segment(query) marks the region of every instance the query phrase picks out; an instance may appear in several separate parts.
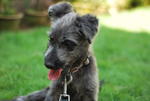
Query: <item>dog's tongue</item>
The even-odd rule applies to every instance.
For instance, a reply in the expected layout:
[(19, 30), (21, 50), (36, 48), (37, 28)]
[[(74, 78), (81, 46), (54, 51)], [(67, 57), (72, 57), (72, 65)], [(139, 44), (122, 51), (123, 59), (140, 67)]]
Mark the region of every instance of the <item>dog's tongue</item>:
[(62, 71), (61, 67), (60, 69), (54, 70), (50, 70), (48, 73), (48, 79), (51, 80), (57, 80), (60, 76)]

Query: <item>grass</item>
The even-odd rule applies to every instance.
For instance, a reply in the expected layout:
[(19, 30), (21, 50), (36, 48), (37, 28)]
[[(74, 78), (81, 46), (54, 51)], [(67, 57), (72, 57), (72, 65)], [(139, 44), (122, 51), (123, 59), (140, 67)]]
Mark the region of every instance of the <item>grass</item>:
[(47, 79), (47, 71), (46, 69), (43, 65), (43, 56), (47, 42), (47, 38), (46, 31), (49, 29), (45, 28), (38, 28), (36, 29), (27, 31), (11, 32), (5, 32), (0, 35), (0, 48), (1, 46), (0, 53), (0, 99), (4, 99), (11, 98), (15, 96), (25, 94), (31, 91), (33, 91), (39, 88), (41, 88), (47, 85), (48, 85), (49, 81)]
[(95, 41), (94, 48), (95, 54), (97, 58), (98, 63), (97, 61), (99, 67), (101, 67), (100, 71), (100, 75), (101, 79), (104, 79), (106, 83), (105, 84), (102, 89), (100, 101), (149, 101), (150, 99), (150, 95), (149, 97), (150, 91), (150, 80), (149, 82), (150, 70), (149, 68), (150, 64), (150, 57), (148, 56), (150, 48), (150, 35), (147, 34), (143, 32), (141, 32), (138, 34), (132, 34), (132, 32), (129, 32), (120, 30), (110, 29), (106, 27), (102, 27), (101, 37), (98, 36)]
[[(129, 31), (107, 27), (107, 24), (102, 23), (101, 30), (97, 35), (93, 45), (93, 49), (96, 57), (98, 66), (100, 70), (100, 78), (104, 80), (105, 82), (102, 89), (100, 94), (99, 101), (150, 101), (150, 79), (149, 81), (150, 73), (150, 59), (149, 55), (150, 47), (149, 42), (150, 44), (150, 31), (142, 31), (137, 32)], [(47, 86), (50, 82), (47, 78), (47, 74), (48, 70), (44, 67), (43, 62), (43, 57), (47, 42), (47, 37), (46, 32), (50, 28), (39, 27), (41, 28), (35, 28), (31, 30), (18, 31), (10, 32), (1, 32), (0, 35), (0, 100), (7, 99), (11, 99), (16, 96), (25, 95), (33, 91), (41, 89)]]

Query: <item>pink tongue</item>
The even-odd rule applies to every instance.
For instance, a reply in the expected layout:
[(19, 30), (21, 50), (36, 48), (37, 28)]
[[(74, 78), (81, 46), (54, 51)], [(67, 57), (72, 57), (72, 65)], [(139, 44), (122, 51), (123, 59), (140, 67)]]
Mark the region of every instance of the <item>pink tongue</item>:
[(60, 76), (62, 71), (61, 67), (60, 69), (54, 70), (50, 70), (48, 73), (48, 79), (51, 80), (57, 80)]

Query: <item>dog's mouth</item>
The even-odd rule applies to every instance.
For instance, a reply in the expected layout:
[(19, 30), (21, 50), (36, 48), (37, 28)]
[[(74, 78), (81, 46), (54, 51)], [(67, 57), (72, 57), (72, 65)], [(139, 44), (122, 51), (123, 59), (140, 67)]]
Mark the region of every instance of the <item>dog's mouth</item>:
[(52, 69), (48, 72), (48, 79), (51, 80), (58, 80), (60, 77), (63, 69), (61, 68), (60, 68), (56, 70)]

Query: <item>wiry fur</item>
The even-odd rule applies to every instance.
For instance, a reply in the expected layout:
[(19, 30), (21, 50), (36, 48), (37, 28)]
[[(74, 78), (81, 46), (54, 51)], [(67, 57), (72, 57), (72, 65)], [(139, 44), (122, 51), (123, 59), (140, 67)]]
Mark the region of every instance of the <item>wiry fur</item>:
[[(46, 89), (24, 96), (15, 99), (15, 101), (57, 101), (59, 100), (59, 96), (63, 93), (63, 83), (62, 85), (64, 75), (67, 75), (68, 70), (66, 69), (72, 69), (79, 66), (83, 64), (77, 72), (73, 73), (72, 72), (73, 80), (68, 86), (68, 93), (71, 97), (71, 101), (97, 101), (99, 84), (98, 79), (98, 73), (96, 67), (95, 60), (89, 48), (90, 48), (90, 44), (97, 31), (98, 24), (98, 20), (93, 16), (89, 14), (82, 16), (81, 16), (74, 12), (72, 6), (68, 3), (59, 3), (54, 5), (50, 6), (49, 10), (49, 16), (51, 17), (52, 21), (52, 31), (49, 33), (50, 41), (48, 45), (48, 48), (45, 54), (45, 66), (48, 68), (53, 69), (57, 69), (61, 67), (63, 70), (61, 77), (57, 80), (52, 82), (52, 85)], [(84, 64), (84, 62), (88, 57), (89, 63), (90, 64)], [(64, 73), (65, 69), (67, 72)]]

